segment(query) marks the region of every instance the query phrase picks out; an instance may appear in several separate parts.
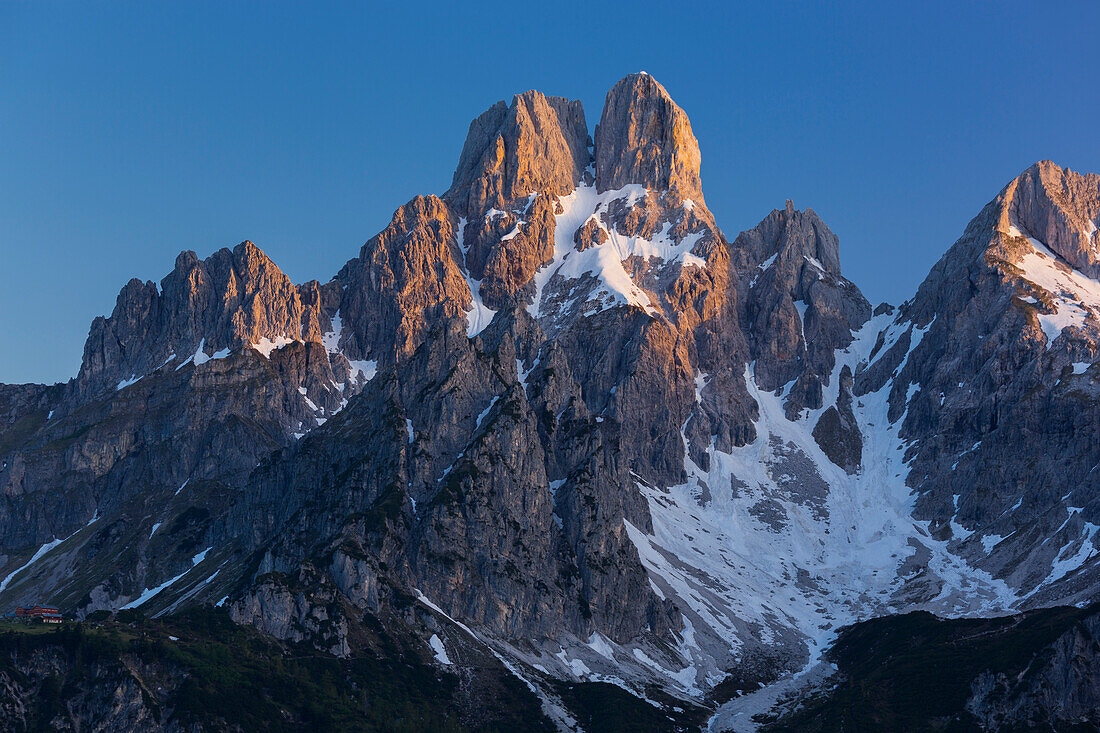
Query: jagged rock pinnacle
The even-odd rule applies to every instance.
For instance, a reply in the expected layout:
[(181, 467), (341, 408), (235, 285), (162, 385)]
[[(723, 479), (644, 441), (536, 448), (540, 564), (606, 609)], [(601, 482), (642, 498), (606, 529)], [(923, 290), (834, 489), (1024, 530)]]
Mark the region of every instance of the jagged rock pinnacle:
[(647, 189), (671, 191), (684, 199), (702, 202), (701, 184), (699, 174), (701, 159), (698, 145), (686, 113), (675, 103), (665, 88), (651, 76), (643, 72), (629, 75), (614, 85), (607, 95), (601, 119), (596, 131), (596, 186), (601, 191), (620, 188), (630, 183), (643, 184)]
[(514, 96), (511, 105), (499, 101), (472, 122), (449, 190), (443, 198), (463, 216), (479, 213), (490, 206), (503, 208), (506, 203), (537, 191), (554, 195), (565, 195), (574, 188), (589, 162), (587, 126), (580, 101), (546, 96), (536, 90)]
[(1009, 227), (1016, 225), (1025, 234), (1041, 241), (1073, 267), (1093, 278), (1100, 277), (1100, 236), (1095, 223), (1100, 214), (1100, 198), (1095, 194), (1100, 186), (1100, 177), (1095, 174), (1079, 174), (1060, 167), (1051, 161), (1045, 160), (1036, 163), (1019, 175), (1004, 191), (1008, 204), (1005, 209), (1011, 220), (1003, 223)]

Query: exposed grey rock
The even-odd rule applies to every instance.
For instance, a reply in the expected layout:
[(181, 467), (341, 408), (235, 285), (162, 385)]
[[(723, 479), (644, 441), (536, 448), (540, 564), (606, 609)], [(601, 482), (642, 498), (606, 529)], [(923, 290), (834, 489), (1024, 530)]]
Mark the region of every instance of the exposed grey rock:
[(858, 424), (852, 411), (852, 400), (851, 391), (854, 381), (850, 370), (845, 364), (840, 375), (841, 381), (837, 404), (829, 408), (822, 414), (813, 430), (813, 438), (831, 460), (849, 473), (853, 473), (860, 467), (862, 456), (862, 437)]
[(615, 84), (608, 94), (595, 137), (596, 157), (596, 186), (599, 191), (621, 188), (629, 184), (640, 184), (651, 190), (668, 191), (678, 198), (703, 203), (699, 173), (701, 159), (698, 146), (686, 114), (672, 99), (664, 87), (651, 76), (643, 72), (629, 75)]
[[(926, 605), (960, 592), (937, 561), (990, 571), (1034, 605), (1093, 598), (1100, 574), (1092, 543), (1097, 523), (1097, 351), (1100, 311), (1079, 301), (1080, 321), (1048, 341), (1049, 318), (1072, 303), (1027, 279), (1028, 237), (1047, 237), (1065, 278), (1089, 271), (1098, 180), (1039, 163), (985, 208), (906, 305), (874, 309), (840, 272), (839, 240), (812, 210), (798, 211), (790, 202), (729, 242), (700, 194), (698, 147), (683, 109), (648, 75), (631, 75), (609, 92), (592, 153), (580, 104), (530, 91), (491, 108), (472, 124), (449, 191), (411, 199), (329, 282), (295, 285), (251, 242), (201, 259), (186, 251), (160, 285), (130, 281), (110, 317), (94, 321), (79, 376), (66, 386), (0, 385), (0, 569), (6, 577), (53, 539), (65, 541), (0, 589), (4, 604), (38, 593), (79, 614), (123, 605), (168, 582), (143, 608), (152, 613), (226, 600), (238, 622), (342, 656), (357, 652), (357, 615), (408, 616), (410, 604), (462, 623), (488, 648), (551, 669), (540, 674), (573, 679), (581, 666), (605, 664), (680, 695), (701, 694), (728, 672), (754, 681), (800, 667), (811, 653), (805, 619), (783, 618), (773, 599), (742, 603), (719, 570), (753, 561), (744, 557), (684, 558), (646, 540), (657, 535), (679, 488), (692, 487), (679, 517), (717, 535), (736, 515), (763, 544), (819, 524), (831, 534), (798, 538), (807, 559), (775, 570), (774, 583), (818, 599), (837, 564), (824, 540), (857, 527), (831, 524), (837, 505), (846, 520), (874, 501), (836, 492), (889, 462), (875, 439), (897, 426), (920, 522), (885, 573), (898, 583), (879, 598), (844, 596), (828, 624), (860, 612)], [(860, 410), (882, 390), (889, 395), (888, 425), (870, 425)], [(1049, 581), (1052, 564), (1074, 558), (1081, 567)], [(677, 584), (652, 570), (665, 563)]]
[[(911, 442), (912, 471), (908, 482), (918, 492), (917, 516), (929, 519), (936, 536), (953, 539), (968, 561), (1003, 578), (1026, 598), (1024, 605), (1045, 605), (1060, 597), (1086, 600), (1096, 561), (1085, 522), (1100, 523), (1096, 501), (1100, 482), (1094, 452), (1100, 418), (1099, 388), (1089, 367), (1100, 353), (1100, 319), (1095, 298), (1086, 292), (1068, 295), (1062, 286), (1049, 291), (1046, 276), (1087, 284), (1058, 253), (1048, 257), (1028, 241), (1033, 225), (1065, 252), (1067, 230), (1056, 222), (1071, 222), (1100, 196), (1100, 178), (1064, 171), (1047, 162), (1035, 165), (1006, 187), (968, 226), (965, 233), (934, 267), (914, 297), (897, 314), (894, 329), (903, 331), (891, 347), (884, 343), (871, 364), (857, 376), (856, 396), (890, 383), (890, 418), (904, 418), (901, 435)], [(1043, 318), (1078, 301), (1082, 319), (1051, 338), (1043, 331)], [(1056, 560), (1079, 557), (1085, 566), (1068, 568), (1066, 577), (1051, 576)], [(1062, 590), (1048, 587), (1057, 580)]]

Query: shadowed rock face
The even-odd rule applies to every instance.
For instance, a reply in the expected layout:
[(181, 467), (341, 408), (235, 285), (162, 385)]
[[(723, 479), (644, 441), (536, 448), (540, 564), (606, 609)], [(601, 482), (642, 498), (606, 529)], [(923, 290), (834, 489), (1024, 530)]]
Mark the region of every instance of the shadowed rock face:
[[(835, 647), (827, 654), (833, 665), (825, 677), (778, 705), (761, 730), (770, 733), (795, 730), (873, 730), (914, 731), (950, 728), (990, 731), (1037, 729), (1060, 730), (1094, 730), (1100, 722), (1100, 657), (1095, 651), (1100, 635), (1100, 609), (1095, 605), (1087, 608), (1053, 608), (994, 619), (941, 619), (922, 612), (865, 621), (843, 630)], [(926, 693), (931, 687), (938, 691), (933, 697)]]
[(853, 335), (871, 316), (871, 308), (857, 288), (840, 274), (838, 239), (812, 210), (797, 211), (789, 200), (784, 210), (775, 210), (756, 227), (739, 235), (733, 246), (740, 267), (751, 274), (746, 301), (746, 316), (749, 326), (756, 378), (765, 389), (773, 390), (795, 381), (787, 396), (787, 413), (792, 417), (804, 409), (822, 407), (823, 388), (831, 382), (836, 349), (849, 346)]
[[(686, 115), (652, 77), (639, 73), (621, 80), (608, 95), (592, 147), (580, 103), (528, 92), (493, 106), (472, 123), (449, 191), (411, 199), (329, 282), (295, 285), (251, 242), (201, 259), (186, 251), (160, 286), (134, 280), (123, 288), (112, 316), (94, 321), (80, 373), (68, 386), (0, 386), (0, 577), (23, 565), (44, 543), (69, 537), (0, 589), (0, 603), (37, 592), (78, 613), (119, 607), (172, 580), (143, 607), (153, 611), (224, 600), (238, 621), (342, 655), (356, 652), (355, 628), (364, 615), (399, 614), (420, 594), (504, 654), (563, 678), (608, 673), (696, 698), (728, 672), (755, 684), (803, 665), (822, 630), (891, 603), (953, 610), (948, 568), (989, 569), (1040, 603), (1094, 592), (1086, 573), (1040, 585), (1060, 553), (1089, 552), (1095, 493), (1097, 306), (1027, 280), (1040, 231), (1063, 278), (1088, 269), (1099, 180), (1039, 163), (987, 207), (904, 307), (875, 309), (841, 273), (838, 239), (812, 209), (778, 208), (730, 242), (703, 201), (698, 148)], [(877, 536), (911, 530), (883, 554), (885, 585), (865, 588), (856, 546), (864, 509), (889, 505), (894, 488), (905, 494)], [(1029, 530), (1007, 510), (1020, 499), (1045, 517)], [(1051, 319), (1064, 311), (1077, 320), (1050, 340)], [(1069, 517), (1060, 497), (1079, 490), (1082, 503)], [(985, 553), (982, 537), (1014, 536)], [(918, 492), (916, 526), (906, 484)], [(868, 408), (882, 394), (883, 416)], [(754, 586), (764, 576), (780, 589)]]
[(857, 472), (862, 462), (862, 435), (852, 409), (852, 395), (853, 377), (850, 368), (845, 364), (840, 375), (840, 389), (836, 405), (830, 407), (822, 414), (814, 428), (812, 434), (815, 440), (829, 459), (850, 474)]
[(609, 91), (601, 118), (596, 130), (596, 186), (599, 191), (618, 189), (633, 183), (658, 191), (668, 191), (681, 198), (703, 203), (699, 173), (701, 156), (686, 113), (674, 102), (666, 90), (651, 76), (643, 72), (625, 77)]
[(856, 398), (888, 384), (892, 419), (904, 418), (901, 435), (908, 440), (913, 469), (908, 482), (918, 494), (916, 513), (972, 563), (1018, 587), (1022, 606), (1049, 604), (1056, 599), (1079, 601), (1094, 597), (1098, 571), (1091, 527), (1100, 522), (1100, 477), (1095, 450), (1100, 434), (1100, 390), (1094, 364), (1100, 353), (1100, 286), (1076, 265), (1088, 266), (1088, 258), (1073, 244), (1082, 242), (1100, 195), (1100, 176), (1083, 176), (1042, 161), (1025, 171), (984, 208), (923, 282), (914, 298), (901, 308), (879, 352), (857, 377)]

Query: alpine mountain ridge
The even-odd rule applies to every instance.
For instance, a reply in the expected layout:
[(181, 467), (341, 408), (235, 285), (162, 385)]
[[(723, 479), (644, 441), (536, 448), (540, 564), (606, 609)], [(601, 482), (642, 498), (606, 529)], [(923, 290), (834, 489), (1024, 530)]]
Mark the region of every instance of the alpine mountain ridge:
[[(616, 689), (677, 727), (740, 729), (792, 687), (831, 674), (827, 651), (845, 625), (922, 610), (946, 618), (989, 618), (1100, 600), (1100, 366), (1100, 178), (1039, 161), (988, 202), (904, 304), (872, 306), (841, 271), (838, 238), (814, 211), (785, 202), (750, 229), (728, 239), (702, 195), (701, 152), (687, 115), (657, 81), (643, 71), (613, 85), (592, 135), (580, 102), (529, 91), (492, 106), (472, 122), (448, 191), (409, 200), (330, 281), (295, 284), (251, 241), (203, 258), (183, 251), (163, 281), (126, 283), (110, 316), (93, 320), (78, 375), (65, 385), (0, 385), (0, 609), (41, 598), (79, 619), (130, 608), (165, 620), (210, 605), (270, 639), (343, 659), (400, 654), (460, 680), (452, 702), (462, 724), (484, 723), (486, 691), (509, 681), (541, 709), (543, 725), (579, 730), (589, 724), (574, 692), (583, 684)], [(975, 720), (1023, 720), (1043, 694), (1005, 713), (985, 690), (968, 709)], [(30, 699), (35, 687), (10, 680), (13, 698)], [(1, 706), (5, 724), (27, 719)], [(172, 730), (170, 714), (148, 724)]]

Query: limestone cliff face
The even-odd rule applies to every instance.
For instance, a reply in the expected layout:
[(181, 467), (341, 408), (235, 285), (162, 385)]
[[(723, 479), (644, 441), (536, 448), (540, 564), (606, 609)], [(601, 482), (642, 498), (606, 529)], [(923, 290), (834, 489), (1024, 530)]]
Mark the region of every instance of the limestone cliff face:
[(1084, 727), (1100, 725), (1100, 656), (1094, 651), (1100, 638), (1100, 618), (1094, 612), (1060, 635), (1039, 657), (1042, 661), (1038, 664), (1029, 666), (1016, 675), (987, 671), (972, 681), (966, 708), (987, 730), (1034, 727), (1040, 720), (1054, 727)]
[(795, 415), (804, 408), (816, 409), (822, 406), (823, 387), (830, 382), (836, 349), (848, 346), (853, 335), (871, 315), (871, 308), (856, 286), (840, 274), (838, 239), (811, 209), (800, 213), (789, 200), (784, 210), (775, 210), (755, 228), (739, 235), (734, 245), (744, 271), (751, 272), (746, 300), (746, 315), (751, 331), (756, 378), (765, 389), (775, 389), (794, 381), (788, 393), (788, 414)]
[[(1099, 295), (1092, 292), (1099, 180), (1042, 163), (1023, 174), (986, 208), (903, 308), (872, 307), (841, 273), (838, 238), (812, 210), (776, 209), (751, 229), (728, 240), (701, 195), (699, 148), (686, 115), (652, 77), (637, 73), (614, 85), (591, 141), (579, 102), (527, 92), (493, 106), (472, 123), (448, 192), (411, 199), (329, 282), (295, 285), (251, 242), (201, 259), (185, 251), (163, 283), (127, 283), (111, 316), (94, 321), (79, 376), (70, 385), (0, 387), (0, 603), (39, 592), (78, 614), (140, 602), (150, 612), (223, 601), (243, 623), (344, 656), (356, 651), (355, 629), (365, 616), (406, 615), (410, 601), (464, 624), (470, 636), (552, 678), (616, 674), (695, 698), (730, 674), (755, 685), (804, 663), (822, 632), (868, 612), (925, 604), (946, 612), (964, 583), (1005, 584), (1035, 603), (1092, 596), (1094, 509)], [(883, 528), (867, 542), (898, 541), (873, 558), (856, 555), (866, 508)], [(1051, 566), (1073, 556), (1086, 570), (1052, 579)]]
[(657, 191), (668, 191), (681, 199), (689, 199), (703, 204), (699, 172), (701, 161), (699, 148), (686, 113), (674, 102), (664, 87), (651, 76), (643, 72), (630, 75), (616, 83), (607, 96), (602, 116), (596, 130), (596, 184), (599, 191), (621, 188), (627, 184), (636, 183)]
[(581, 179), (590, 162), (588, 130), (580, 101), (546, 96), (533, 90), (515, 96), (510, 105), (498, 102), (472, 122), (446, 199), (453, 204), (460, 215), (467, 217), (483, 213), (490, 208), (504, 209), (507, 205), (537, 192), (558, 196), (569, 194)]
[(472, 280), (480, 282), (480, 293), (489, 307), (501, 307), (508, 303), (553, 256), (556, 198), (570, 193), (580, 183), (591, 161), (590, 141), (580, 101), (545, 96), (534, 90), (514, 97), (510, 106), (500, 101), (472, 122), (450, 189), (443, 196), (463, 222), (461, 233), (465, 268)]
[(461, 323), (442, 324), (410, 359), (375, 378), (351, 405), (300, 445), (295, 461), (276, 463), (260, 473), (248, 493), (259, 505), (240, 508), (242, 521), (263, 519), (252, 535), (261, 538), (283, 535), (270, 549), (273, 569), (291, 573), (303, 557), (337, 552), (338, 585), (358, 606), (379, 609), (379, 587), (416, 587), (444, 608), (501, 637), (543, 639), (565, 632), (585, 639), (596, 633), (624, 640), (669, 627), (668, 610), (648, 589), (634, 550), (621, 526), (624, 516), (640, 527), (649, 527), (648, 512), (637, 493), (621, 490), (631, 482), (614, 436), (606, 436), (586, 408), (566, 364), (548, 356), (546, 368), (520, 381), (519, 363), (534, 361), (521, 343), (538, 337), (533, 325), (518, 314), (511, 324), (497, 323), (479, 340), (468, 339)]
[(1041, 161), (1022, 173), (1006, 190), (1006, 214), (1018, 222), (1022, 230), (1042, 242), (1071, 266), (1091, 278), (1100, 278), (1100, 235), (1095, 221), (1100, 217), (1100, 197), (1096, 194), (1100, 187), (1100, 177), (1095, 174), (1079, 174), (1069, 170), (1064, 170), (1050, 161)]
[(457, 220), (443, 200), (434, 196), (418, 196), (396, 211), (389, 226), (365, 244), (358, 258), (348, 262), (333, 281), (341, 293), (339, 304), (343, 334), (339, 346), (360, 359), (371, 359), (386, 365), (409, 355), (422, 343), (427, 328), (437, 321), (460, 317), (470, 305), (471, 295), (460, 267), (461, 253), (457, 247)]
[(1055, 597), (1087, 599), (1097, 577), (1090, 528), (1100, 521), (1095, 499), (1100, 486), (1093, 456), (1100, 424), (1100, 389), (1093, 364), (1100, 355), (1100, 288), (1082, 269), (1090, 266), (1083, 232), (1090, 230), (1100, 195), (1100, 177), (1079, 175), (1044, 161), (1023, 172), (981, 211), (963, 235), (934, 267), (914, 298), (902, 307), (871, 364), (857, 378), (856, 397), (889, 383), (891, 415), (905, 420), (902, 435), (912, 442), (910, 485), (918, 492), (917, 513), (973, 563), (1018, 586), (1024, 604), (1046, 604)]
[(203, 261), (190, 251), (179, 254), (175, 268), (158, 287), (154, 283), (132, 280), (120, 293), (111, 318), (97, 318), (92, 324), (77, 382), (78, 392), (87, 397), (102, 388), (144, 375), (173, 360), (177, 365), (196, 354), (209, 355), (225, 349), (233, 350), (267, 341), (319, 339), (317, 319), (308, 319), (297, 288), (259, 248), (246, 240), (231, 250), (222, 248)]

